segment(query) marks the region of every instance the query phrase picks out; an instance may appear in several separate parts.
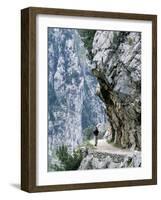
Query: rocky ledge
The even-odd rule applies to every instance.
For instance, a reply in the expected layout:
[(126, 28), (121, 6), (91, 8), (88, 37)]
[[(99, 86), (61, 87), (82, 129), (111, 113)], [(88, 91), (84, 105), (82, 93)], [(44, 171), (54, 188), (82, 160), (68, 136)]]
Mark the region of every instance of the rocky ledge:
[(116, 168), (128, 168), (137, 167), (141, 167), (141, 153), (137, 151), (127, 154), (121, 154), (102, 152), (92, 151), (88, 153), (88, 154), (82, 161), (80, 165), (79, 170), (95, 169), (99, 169)]

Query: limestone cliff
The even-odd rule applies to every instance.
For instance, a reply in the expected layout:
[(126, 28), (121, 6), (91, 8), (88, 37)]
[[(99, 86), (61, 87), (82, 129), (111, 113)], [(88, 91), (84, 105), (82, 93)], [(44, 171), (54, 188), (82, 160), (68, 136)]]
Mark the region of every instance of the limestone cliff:
[(98, 31), (97, 30), (93, 39), (93, 47), (92, 51), (93, 55), (93, 67), (92, 72), (97, 78), (99, 83), (97, 87), (97, 94), (102, 100), (106, 105), (106, 109), (112, 129), (112, 137), (111, 142), (123, 148), (127, 148), (135, 150), (141, 150), (141, 33), (137, 32)]
[(70, 151), (73, 151), (77, 146), (81, 144), (84, 138), (86, 129), (94, 126), (99, 123), (104, 123), (106, 119), (106, 115), (104, 111), (104, 104), (99, 97), (95, 95), (95, 90), (97, 83), (96, 77), (92, 75), (89, 65), (88, 61), (89, 61), (86, 57), (86, 50), (84, 47), (79, 35), (78, 30), (70, 29), (58, 28), (54, 28), (50, 27), (48, 30), (48, 159), (50, 164), (53, 160), (55, 161), (53, 154), (61, 145), (66, 145)]

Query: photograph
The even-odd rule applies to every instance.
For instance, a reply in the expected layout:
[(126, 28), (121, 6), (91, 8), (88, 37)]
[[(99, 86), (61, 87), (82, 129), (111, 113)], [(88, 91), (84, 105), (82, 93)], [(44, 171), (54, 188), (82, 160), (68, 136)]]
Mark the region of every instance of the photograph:
[(142, 36), (141, 32), (127, 31), (82, 29), (70, 28), (48, 27), (47, 34), (47, 45), (48, 87), (48, 140), (48, 155), (47, 164), (48, 172), (62, 171), (83, 170), (111, 169), (118, 168), (138, 168), (142, 167), (141, 122), (141, 77), (142, 55)]

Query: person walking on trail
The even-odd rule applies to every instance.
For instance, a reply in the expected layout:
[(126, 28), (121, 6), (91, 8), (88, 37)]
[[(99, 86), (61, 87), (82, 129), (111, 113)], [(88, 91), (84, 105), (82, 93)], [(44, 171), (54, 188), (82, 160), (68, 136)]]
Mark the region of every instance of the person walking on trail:
[(98, 142), (98, 134), (99, 132), (97, 126), (96, 126), (94, 131), (93, 132), (95, 139), (95, 146), (97, 146)]

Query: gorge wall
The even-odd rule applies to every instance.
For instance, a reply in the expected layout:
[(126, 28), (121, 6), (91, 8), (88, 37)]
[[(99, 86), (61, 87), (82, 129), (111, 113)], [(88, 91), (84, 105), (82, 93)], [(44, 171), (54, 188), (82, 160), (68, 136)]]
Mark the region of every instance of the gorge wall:
[(106, 105), (106, 109), (112, 129), (112, 137), (111, 142), (118, 146), (135, 150), (141, 150), (141, 33), (137, 32), (98, 31), (97, 31), (96, 32), (93, 39), (93, 49), (92, 47), (93, 61), (92, 59), (93, 66), (92, 73), (96, 76), (99, 83), (97, 87), (97, 94)]
[(96, 77), (94, 77), (90, 70), (88, 60), (86, 57), (86, 51), (77, 30), (73, 29), (53, 28), (48, 28), (48, 143), (49, 161), (52, 156), (52, 151), (63, 145), (67, 145), (69, 150), (73, 151), (82, 141), (83, 137), (83, 130), (88, 127), (93, 126), (106, 120), (105, 110), (105, 106), (103, 102), (95, 94), (95, 90), (97, 82)]

